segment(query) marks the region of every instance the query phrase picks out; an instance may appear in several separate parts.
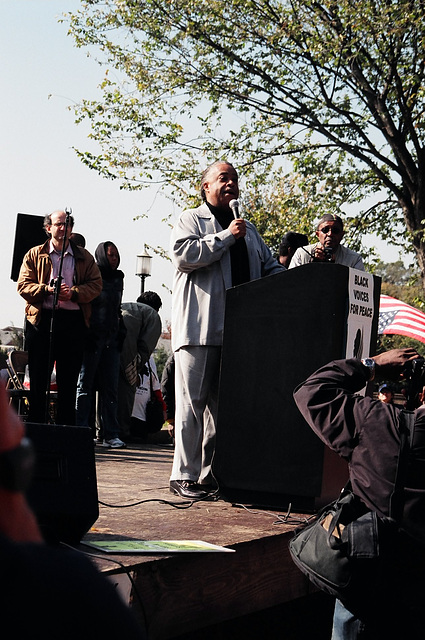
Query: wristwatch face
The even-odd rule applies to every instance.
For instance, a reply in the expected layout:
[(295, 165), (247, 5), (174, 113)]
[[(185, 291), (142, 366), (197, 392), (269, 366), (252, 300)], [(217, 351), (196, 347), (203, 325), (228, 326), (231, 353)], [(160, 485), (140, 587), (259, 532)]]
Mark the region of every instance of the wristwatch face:
[(368, 368), (369, 370), (369, 379), (373, 381), (375, 374), (375, 366), (376, 364), (374, 360), (370, 358), (364, 358), (366, 359), (362, 359), (362, 364)]

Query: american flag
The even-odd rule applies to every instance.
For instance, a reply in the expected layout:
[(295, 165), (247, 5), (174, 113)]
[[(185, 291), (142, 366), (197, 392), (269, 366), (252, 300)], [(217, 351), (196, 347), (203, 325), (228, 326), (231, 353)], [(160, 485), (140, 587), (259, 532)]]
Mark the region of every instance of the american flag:
[(380, 300), (379, 315), (378, 334), (394, 334), (407, 336), (425, 343), (425, 313), (399, 300), (386, 295), (381, 295)]

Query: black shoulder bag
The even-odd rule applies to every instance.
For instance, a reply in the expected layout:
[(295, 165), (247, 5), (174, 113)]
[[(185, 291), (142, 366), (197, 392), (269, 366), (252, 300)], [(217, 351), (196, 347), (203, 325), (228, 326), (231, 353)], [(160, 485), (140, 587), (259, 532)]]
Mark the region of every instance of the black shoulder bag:
[(301, 571), (308, 576), (311, 582), (322, 590), (338, 598), (352, 611), (360, 613), (366, 610), (370, 602), (370, 598), (379, 583), (380, 563), (385, 561), (385, 551), (391, 543), (391, 538), (395, 536), (402, 516), (404, 481), (408, 455), (414, 431), (414, 412), (401, 411), (399, 418), (400, 451), (393, 493), (391, 499), (390, 518), (382, 518), (375, 512), (368, 509), (352, 491), (350, 483), (343, 489), (339, 498), (326, 506), (319, 512), (312, 522), (297, 531), (289, 544), (289, 551), (294, 562)]

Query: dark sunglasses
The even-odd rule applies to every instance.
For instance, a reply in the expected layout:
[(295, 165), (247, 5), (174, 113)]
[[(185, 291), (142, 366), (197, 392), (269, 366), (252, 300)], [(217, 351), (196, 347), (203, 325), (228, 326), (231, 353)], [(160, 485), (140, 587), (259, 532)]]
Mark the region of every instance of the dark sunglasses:
[(342, 229), (335, 227), (326, 226), (320, 229), (319, 230), (319, 231), (325, 234), (329, 233), (329, 231), (333, 234), (337, 235), (338, 234), (342, 233)]

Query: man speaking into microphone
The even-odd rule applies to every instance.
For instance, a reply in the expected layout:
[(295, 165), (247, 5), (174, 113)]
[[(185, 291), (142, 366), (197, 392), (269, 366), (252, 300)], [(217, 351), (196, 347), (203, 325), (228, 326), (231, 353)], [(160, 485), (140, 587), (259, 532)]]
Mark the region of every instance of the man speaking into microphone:
[(239, 217), (239, 191), (237, 170), (226, 161), (216, 161), (204, 171), (201, 178), (201, 195), (203, 202), (198, 208), (184, 211), (176, 223), (171, 234), (170, 253), (175, 269), (172, 304), (172, 345), (175, 356), (175, 446), (173, 466), (170, 481), (170, 490), (186, 499), (203, 499), (212, 489), (211, 463), (214, 450), (221, 351), (223, 333), (226, 289), (258, 278), (285, 270), (273, 257), (252, 223)]

